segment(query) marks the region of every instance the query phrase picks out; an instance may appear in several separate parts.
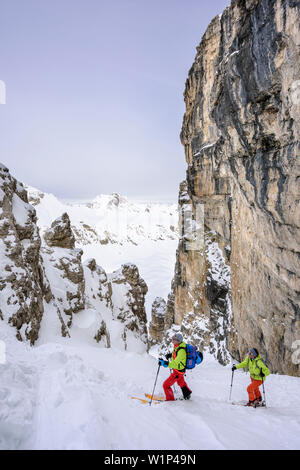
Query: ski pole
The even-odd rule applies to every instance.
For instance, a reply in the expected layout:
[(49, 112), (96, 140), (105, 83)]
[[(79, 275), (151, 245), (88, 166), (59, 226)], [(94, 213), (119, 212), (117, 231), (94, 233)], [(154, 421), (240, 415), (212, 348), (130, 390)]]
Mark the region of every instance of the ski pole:
[(266, 402), (265, 391), (264, 382), (263, 378), (264, 380), (264, 375), (262, 371), (262, 369), (260, 369), (260, 373), (262, 380), (263, 392), (264, 398), (265, 408), (266, 406)]
[(234, 371), (232, 371), (232, 375), (231, 382), (230, 392), (229, 401), (231, 400), (232, 389), (233, 383)]
[(264, 382), (262, 384), (263, 386), (263, 390), (264, 398), (265, 408), (267, 405), (266, 404), (266, 400), (265, 391)]
[(154, 385), (153, 390), (151, 397), (150, 406), (151, 406), (154, 393), (154, 392), (156, 385), (159, 372), (161, 365), (162, 364), (159, 364), (158, 369), (156, 376), (156, 377)]

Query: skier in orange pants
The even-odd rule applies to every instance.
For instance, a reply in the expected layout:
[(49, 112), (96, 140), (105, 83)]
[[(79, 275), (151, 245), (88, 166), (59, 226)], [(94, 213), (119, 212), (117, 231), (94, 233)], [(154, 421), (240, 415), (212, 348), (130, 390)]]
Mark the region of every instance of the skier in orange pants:
[(248, 387), (247, 390), (249, 398), (248, 406), (254, 406), (259, 405), (262, 401), (261, 392), (260, 394), (259, 386), (264, 382), (266, 377), (270, 374), (270, 371), (262, 361), (259, 353), (256, 348), (250, 348), (248, 355), (242, 363), (232, 366), (232, 371), (237, 370), (235, 369), (243, 368), (248, 366), (251, 378), (251, 383)]
[(259, 388), (262, 384), (263, 383), (262, 380), (256, 380), (251, 377), (251, 382), (252, 382), (247, 388), (247, 390), (249, 398), (249, 402), (254, 402), (256, 399), (256, 403), (258, 403), (262, 401), (261, 393), (260, 392)]

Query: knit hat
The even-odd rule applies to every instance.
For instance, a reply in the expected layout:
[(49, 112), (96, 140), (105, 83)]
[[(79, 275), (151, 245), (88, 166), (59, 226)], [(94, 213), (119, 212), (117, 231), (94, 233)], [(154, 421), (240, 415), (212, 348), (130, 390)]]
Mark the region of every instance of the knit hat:
[(179, 332), (178, 332), (172, 337), (172, 341), (178, 343), (176, 344), (181, 344), (179, 343), (183, 342), (183, 335)]
[(257, 357), (258, 356), (258, 352), (256, 348), (250, 348), (249, 352), (251, 352), (254, 357)]

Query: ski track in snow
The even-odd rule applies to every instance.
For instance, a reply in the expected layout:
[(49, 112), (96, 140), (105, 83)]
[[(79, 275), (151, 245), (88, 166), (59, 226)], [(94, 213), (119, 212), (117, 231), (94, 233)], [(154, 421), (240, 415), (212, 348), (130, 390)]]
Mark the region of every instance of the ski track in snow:
[[(186, 380), (193, 392), (191, 401), (165, 402), (150, 406), (131, 399), (132, 395), (144, 398), (144, 392), (152, 393), (158, 366), (156, 359), (149, 354), (119, 349), (105, 349), (95, 343), (85, 323), (93, 312), (85, 311), (78, 316), (71, 331), (71, 338), (60, 338), (60, 325), (53, 307), (48, 306), (42, 322), (40, 338), (35, 347), (16, 341), (14, 329), (1, 321), (1, 340), (5, 342), (7, 355), (5, 363), (0, 365), (0, 449), (65, 449), (140, 450), (269, 449), (300, 449), (300, 413), (299, 378), (274, 375), (268, 377), (265, 384), (267, 408), (252, 409), (240, 406), (232, 406), (228, 399), (230, 390), (231, 368), (222, 366), (205, 354), (203, 364), (188, 372)], [(134, 261), (149, 288), (146, 300), (147, 315), (150, 321), (151, 304), (156, 296), (168, 297), (174, 270), (177, 240), (144, 240), (141, 245), (109, 245), (89, 244), (83, 246), (83, 260), (93, 257), (108, 272), (119, 269), (122, 263)], [(238, 370), (234, 375), (232, 401), (247, 400), (246, 388), (250, 381), (249, 375)], [(161, 368), (155, 392), (161, 394), (163, 381), (169, 376), (169, 370)], [(51, 216), (47, 213), (44, 218), (46, 224), (64, 209), (63, 204), (56, 208), (55, 202)], [(181, 390), (175, 385), (175, 395), (180, 396)], [(53, 208), (50, 203), (47, 211)]]
[[(188, 373), (186, 379), (193, 392), (191, 401), (164, 402), (150, 406), (131, 399), (131, 395), (143, 397), (145, 392), (152, 392), (157, 369), (157, 360), (149, 354), (122, 351), (79, 344), (78, 340), (63, 339), (58, 343), (48, 343), (32, 348), (22, 344), (15, 347), (15, 340), (7, 343), (15, 350), (9, 351), (7, 364), (0, 366), (0, 395), (2, 403), (0, 417), (0, 449), (87, 449), (122, 450), (145, 449), (149, 450), (244, 449), (300, 449), (300, 415), (299, 378), (271, 375), (266, 382), (267, 408), (251, 409), (241, 406), (233, 406), (228, 401), (232, 368), (219, 365), (213, 358), (206, 356), (204, 363)], [(250, 381), (248, 373), (235, 372), (231, 401), (246, 400), (246, 388)], [(168, 369), (160, 369), (155, 393), (163, 393), (162, 384), (169, 374)], [(175, 395), (179, 397), (182, 391), (175, 385)]]

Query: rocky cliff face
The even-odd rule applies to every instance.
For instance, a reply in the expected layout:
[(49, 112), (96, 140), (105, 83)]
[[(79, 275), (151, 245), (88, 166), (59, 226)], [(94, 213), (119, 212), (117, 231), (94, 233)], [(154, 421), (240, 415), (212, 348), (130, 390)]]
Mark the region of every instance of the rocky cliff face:
[(0, 318), (16, 328), (16, 336), (20, 341), (27, 340), (33, 345), (37, 339), (44, 310), (44, 300), (50, 302), (52, 295), (49, 284), (45, 274), (40, 253), (41, 241), (36, 224), (36, 214), (34, 208), (28, 203), (27, 194), (22, 184), (12, 177), (6, 167), (0, 164)]
[(258, 348), (273, 372), (300, 375), (299, 365), (292, 362), (293, 342), (300, 338), (300, 265), (299, 261), (300, 231), (300, 164), (299, 160), (300, 108), (300, 3), (293, 0), (234, 0), (221, 17), (216, 17), (210, 24), (199, 45), (194, 63), (189, 73), (184, 94), (186, 106), (181, 135), (188, 167), (186, 180), (181, 186), (179, 202), (181, 207), (189, 206), (193, 221), (197, 225), (197, 210), (203, 210), (204, 226), (202, 246), (189, 247), (186, 234), (182, 233), (178, 249), (174, 281), (174, 321), (200, 345), (206, 345), (223, 362), (227, 362), (226, 349), (239, 360), (251, 345)]
[[(28, 340), (32, 346), (41, 336), (49, 339), (49, 335), (71, 337), (80, 331), (80, 337), (92, 342), (97, 341), (101, 347), (114, 347), (125, 350), (137, 350), (144, 353), (148, 348), (147, 323), (145, 308), (145, 296), (148, 289), (136, 266), (128, 262), (112, 274), (108, 274), (92, 259), (83, 264), (82, 259), (83, 252), (75, 247), (75, 239), (68, 214), (64, 213), (53, 222), (50, 227), (44, 230), (44, 236), (40, 238), (35, 208), (28, 201), (28, 196), (24, 186), (12, 177), (6, 167), (0, 164), (0, 321), (7, 322), (16, 329), (16, 336), (20, 341)], [(41, 194), (31, 202), (38, 204)]]

